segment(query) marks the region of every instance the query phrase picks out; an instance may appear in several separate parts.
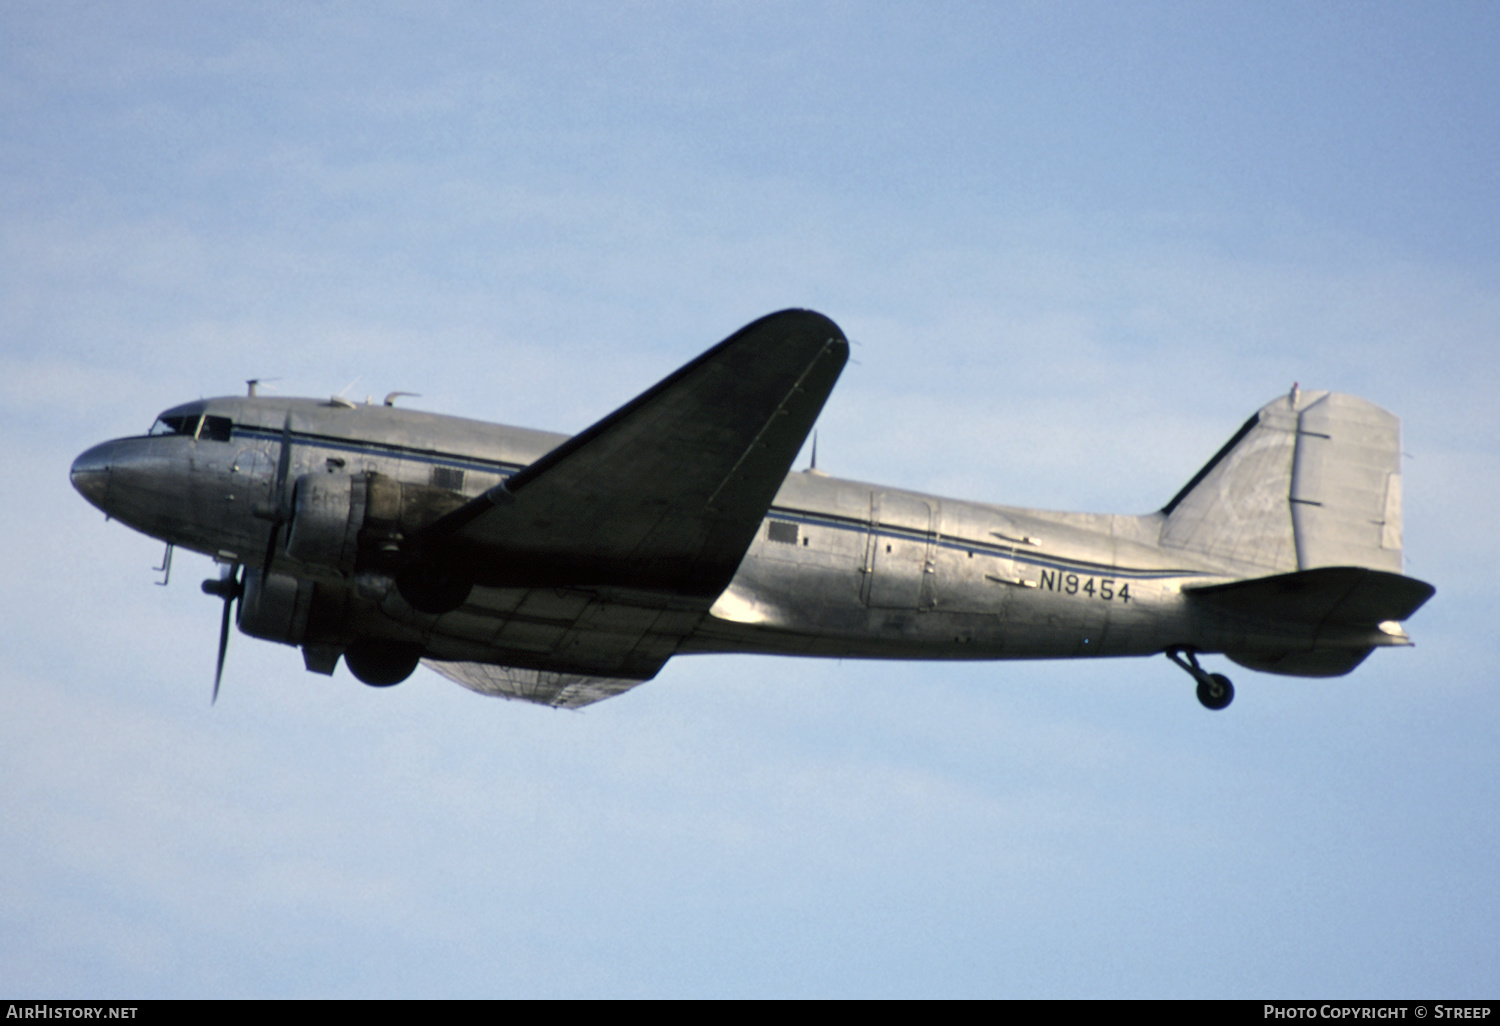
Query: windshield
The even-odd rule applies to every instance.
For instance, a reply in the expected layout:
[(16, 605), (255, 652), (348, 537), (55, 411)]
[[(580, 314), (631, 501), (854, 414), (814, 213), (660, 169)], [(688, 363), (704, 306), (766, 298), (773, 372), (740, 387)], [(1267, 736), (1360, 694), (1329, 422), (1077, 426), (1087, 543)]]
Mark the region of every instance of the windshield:
[(149, 432), (149, 436), (168, 435), (181, 435), (196, 436), (201, 418), (197, 415), (185, 416), (163, 416), (158, 418)]
[(204, 439), (216, 441), (229, 441), (232, 433), (232, 423), (229, 418), (217, 416), (201, 416), (197, 414), (164, 416), (159, 417), (149, 432), (149, 436), (170, 435), (182, 435), (198, 439)]

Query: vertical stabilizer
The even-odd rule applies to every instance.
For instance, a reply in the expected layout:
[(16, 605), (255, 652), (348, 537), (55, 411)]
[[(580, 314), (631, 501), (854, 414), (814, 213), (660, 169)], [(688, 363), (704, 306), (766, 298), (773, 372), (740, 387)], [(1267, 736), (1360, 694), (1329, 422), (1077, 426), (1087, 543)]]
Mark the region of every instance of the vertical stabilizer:
[(1194, 552), (1215, 560), (1261, 568), (1268, 573), (1298, 570), (1295, 538), (1289, 502), (1297, 438), (1297, 406), (1323, 397), (1321, 392), (1292, 393), (1266, 405), (1252, 417), (1163, 509), (1167, 517), (1161, 536), (1161, 545)]
[(1399, 573), (1402, 567), (1399, 419), (1376, 405), (1348, 394), (1294, 390), (1261, 408), (1162, 511), (1167, 516), (1160, 539), (1163, 546), (1194, 552), (1218, 561), (1278, 573), (1332, 566), (1357, 566)]

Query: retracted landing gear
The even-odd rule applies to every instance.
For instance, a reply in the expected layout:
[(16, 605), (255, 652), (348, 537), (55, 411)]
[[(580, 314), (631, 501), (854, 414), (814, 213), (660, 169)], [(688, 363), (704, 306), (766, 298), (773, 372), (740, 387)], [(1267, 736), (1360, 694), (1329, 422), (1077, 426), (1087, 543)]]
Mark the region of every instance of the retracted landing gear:
[(382, 639), (365, 637), (355, 639), (344, 652), (345, 663), (353, 675), (363, 683), (376, 687), (388, 687), (402, 682), (413, 673), (422, 655), (421, 646)]
[(1196, 694), (1201, 704), (1211, 710), (1222, 710), (1233, 701), (1234, 691), (1231, 681), (1224, 674), (1211, 674), (1199, 666), (1195, 653), (1191, 650), (1179, 649), (1169, 649), (1166, 653), (1169, 658), (1192, 676), (1197, 683)]

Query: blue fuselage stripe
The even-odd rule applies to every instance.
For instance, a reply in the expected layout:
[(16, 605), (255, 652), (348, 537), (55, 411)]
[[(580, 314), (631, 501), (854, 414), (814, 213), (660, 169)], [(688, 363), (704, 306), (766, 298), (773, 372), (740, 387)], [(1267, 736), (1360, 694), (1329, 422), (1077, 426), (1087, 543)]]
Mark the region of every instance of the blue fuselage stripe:
[[(353, 440), (294, 431), (289, 434), (294, 444), (307, 447), (353, 453), (390, 459), (397, 459), (509, 476), (522, 468), (524, 464), (506, 462), (407, 447), (392, 443)], [(262, 441), (281, 442), (283, 435), (280, 430), (235, 426), (234, 435)]]
[[(952, 551), (982, 553), (999, 558), (1008, 558), (1017, 563), (1062, 571), (1138, 579), (1160, 579), (1211, 576), (1197, 570), (1128, 568), (1116, 565), (1042, 554), (1024, 549), (1021, 545), (999, 545), (989, 540), (971, 540), (953, 536), (934, 536), (932, 532), (886, 524), (878, 524), (874, 528), (879, 535), (931, 544)], [(774, 506), (768, 511), (767, 518), (828, 529), (862, 533), (871, 532), (871, 522), (856, 518), (806, 512), (785, 507)]]
[[(1040, 568), (1142, 579), (1156, 579), (1206, 576), (1203, 572), (1183, 569), (1136, 569), (1027, 551), (1022, 546), (998, 544), (988, 540), (973, 540), (950, 536), (935, 536), (929, 531), (878, 523), (874, 528), (880, 535), (917, 541), (953, 551), (976, 552)], [(289, 434), (295, 445), (495, 474), (505, 478), (524, 468), (522, 464), (407, 447), (392, 443), (350, 439), (294, 431)], [(872, 523), (865, 519), (771, 506), (766, 518), (826, 529), (865, 534), (872, 530)], [(236, 437), (280, 443), (284, 435), (280, 430), (236, 425), (233, 432)]]

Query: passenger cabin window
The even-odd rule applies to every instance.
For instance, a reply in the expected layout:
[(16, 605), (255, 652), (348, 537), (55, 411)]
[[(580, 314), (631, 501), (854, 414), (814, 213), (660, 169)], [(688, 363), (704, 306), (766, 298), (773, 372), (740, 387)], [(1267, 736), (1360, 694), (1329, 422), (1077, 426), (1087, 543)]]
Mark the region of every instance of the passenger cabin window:
[(799, 531), (797, 523), (790, 523), (771, 519), (768, 523), (768, 537), (770, 541), (792, 544), (797, 544)]
[(448, 467), (436, 466), (431, 469), (430, 483), (433, 487), (453, 491), (462, 491), (464, 486), (464, 470)]
[(229, 418), (216, 416), (185, 415), (159, 417), (149, 432), (150, 436), (169, 435), (176, 435), (216, 441), (229, 441), (232, 433), (232, 422)]

